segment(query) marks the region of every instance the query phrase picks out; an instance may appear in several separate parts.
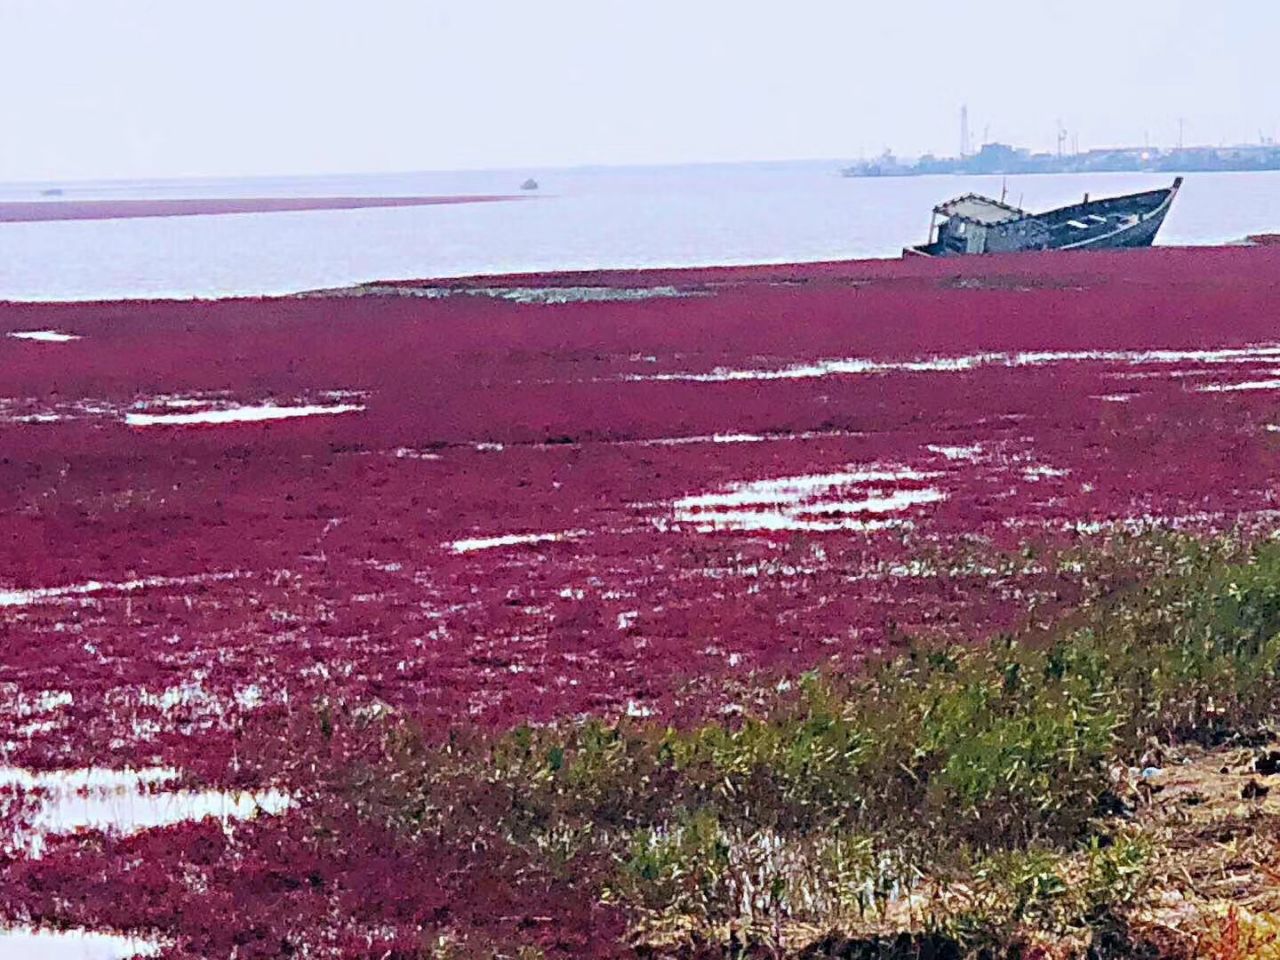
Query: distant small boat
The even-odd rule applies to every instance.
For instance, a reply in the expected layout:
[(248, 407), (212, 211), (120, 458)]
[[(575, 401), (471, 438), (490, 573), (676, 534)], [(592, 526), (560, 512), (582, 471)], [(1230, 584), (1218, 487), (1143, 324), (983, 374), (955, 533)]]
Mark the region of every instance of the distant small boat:
[(62, 196), (65, 191), (61, 188), (54, 187), (44, 189), (40, 192), (42, 196)]
[(538, 182), (533, 178), (529, 178), (522, 183), (520, 187), (521, 190), (529, 191), (538, 190), (539, 186)]
[(929, 243), (904, 249), (904, 256), (943, 256), (1043, 250), (1087, 250), (1150, 247), (1183, 182), (1178, 176), (1170, 188), (1090, 201), (1087, 194), (1081, 203), (1038, 214), (976, 194), (967, 194), (935, 207)]

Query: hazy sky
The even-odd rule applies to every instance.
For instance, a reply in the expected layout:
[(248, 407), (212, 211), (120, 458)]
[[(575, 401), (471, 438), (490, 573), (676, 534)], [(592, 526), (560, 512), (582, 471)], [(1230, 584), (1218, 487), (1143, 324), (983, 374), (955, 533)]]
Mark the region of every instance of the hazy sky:
[(0, 180), (407, 170), (871, 155), (891, 146), (901, 154), (957, 151), (959, 105), (968, 102), (973, 135), (1051, 150), (1058, 118), (1085, 146), (1176, 142), (1179, 116), (1186, 118), (1186, 142), (1256, 141), (1261, 134), (1280, 137), (1280, 82), (1274, 78), (1280, 3), (1264, 0), (621, 0), (0, 0)]

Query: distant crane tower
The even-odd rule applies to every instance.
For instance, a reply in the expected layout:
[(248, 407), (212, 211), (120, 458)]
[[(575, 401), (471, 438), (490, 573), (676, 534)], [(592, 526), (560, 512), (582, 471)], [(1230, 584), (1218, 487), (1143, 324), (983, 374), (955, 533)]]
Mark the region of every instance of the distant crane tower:
[(961, 106), (960, 111), (960, 156), (963, 160), (968, 154), (969, 150), (969, 129), (967, 104)]

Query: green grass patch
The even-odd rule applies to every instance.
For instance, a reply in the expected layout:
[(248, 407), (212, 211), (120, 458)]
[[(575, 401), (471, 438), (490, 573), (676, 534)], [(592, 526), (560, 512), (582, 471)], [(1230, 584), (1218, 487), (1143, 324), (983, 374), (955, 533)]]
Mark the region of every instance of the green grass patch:
[(756, 706), (734, 718), (681, 730), (638, 719), (594, 719), (488, 735), (459, 732), (444, 744), (429, 741), (405, 723), (386, 730), (386, 767), (349, 784), (358, 804), (406, 833), (511, 845), (551, 874), (582, 878), (598, 897), (631, 910), (642, 940), (740, 936), (777, 944), (785, 928), (870, 929), (905, 910), (923, 930), (941, 927), (972, 948), (1008, 940), (1014, 929), (1066, 931), (1095, 928), (1142, 887), (1144, 845), (1099, 816), (1113, 803), (1111, 768), (1135, 764), (1152, 742), (1215, 741), (1256, 732), (1274, 717), (1280, 692), (1280, 545), (1159, 535), (1114, 539), (1102, 547), (1055, 556), (1085, 583), (1085, 600), (1053, 628), (968, 646), (918, 646), (853, 676), (814, 672), (780, 686), (770, 677)]

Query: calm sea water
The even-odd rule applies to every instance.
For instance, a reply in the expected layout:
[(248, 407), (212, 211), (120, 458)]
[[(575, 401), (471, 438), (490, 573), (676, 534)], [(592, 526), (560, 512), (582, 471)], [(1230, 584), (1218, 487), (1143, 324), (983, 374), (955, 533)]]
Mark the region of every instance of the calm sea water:
[[(724, 264), (896, 256), (904, 245), (924, 241), (933, 204), (969, 190), (1000, 196), (1003, 178), (953, 176), (892, 179), (849, 179), (838, 176), (838, 161), (771, 164), (411, 174), (344, 177), (174, 181), (64, 185), (66, 198), (116, 198), (513, 193), (525, 176), (534, 175), (542, 186), (536, 198), (513, 203), (82, 222), (0, 224), (0, 299), (53, 300), (142, 297), (201, 297), (288, 292), (374, 280), (576, 268)], [(1280, 173), (1191, 174), (1159, 238), (1161, 244), (1227, 243), (1254, 232), (1280, 231)], [(1036, 210), (1078, 200), (1085, 191), (1099, 195), (1165, 186), (1169, 175), (1100, 174), (1009, 177), (1007, 199)], [(0, 200), (35, 199), (41, 185), (0, 185)]]

